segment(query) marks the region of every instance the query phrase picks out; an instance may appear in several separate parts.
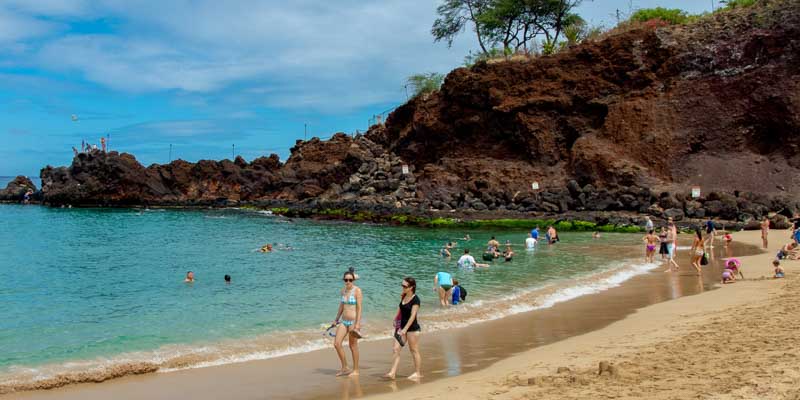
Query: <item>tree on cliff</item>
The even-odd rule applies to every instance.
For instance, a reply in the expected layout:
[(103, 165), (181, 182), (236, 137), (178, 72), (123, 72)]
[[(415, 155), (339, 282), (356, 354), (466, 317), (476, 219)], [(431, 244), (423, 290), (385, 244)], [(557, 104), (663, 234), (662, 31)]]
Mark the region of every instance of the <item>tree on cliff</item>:
[(582, 19), (572, 12), (583, 0), (447, 0), (436, 9), (440, 16), (434, 23), (432, 31), (435, 41), (446, 40), (451, 44), (455, 36), (462, 32), (467, 23), (472, 23), (483, 56), (488, 56), (491, 50), (487, 50), (486, 44), (501, 46), (502, 52), (507, 55), (520, 50), (527, 52), (535, 46), (537, 37), (544, 36), (544, 48), (546, 53), (553, 51), (562, 35), (569, 26), (583, 23)]
[(446, 40), (450, 48), (455, 37), (464, 30), (467, 24), (472, 24), (479, 45), (484, 54), (488, 52), (484, 43), (481, 32), (481, 28), (477, 21), (478, 16), (484, 12), (491, 0), (444, 0), (446, 1), (437, 8), (437, 14), (441, 17), (436, 19), (431, 30), (435, 42)]

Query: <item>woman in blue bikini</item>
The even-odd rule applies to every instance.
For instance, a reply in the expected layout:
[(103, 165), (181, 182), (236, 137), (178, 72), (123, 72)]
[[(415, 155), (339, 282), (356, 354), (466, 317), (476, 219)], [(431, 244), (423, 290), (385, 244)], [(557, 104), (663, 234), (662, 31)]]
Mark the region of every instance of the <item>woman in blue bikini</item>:
[[(359, 360), (358, 339), (362, 337), (360, 333), (362, 310), (362, 302), (363, 298), (361, 289), (354, 285), (356, 275), (352, 268), (343, 274), (344, 287), (341, 291), (341, 298), (336, 318), (333, 322), (336, 327), (336, 335), (334, 341), (334, 346), (341, 363), (341, 369), (335, 376), (342, 376), (344, 375), (355, 376), (359, 375)], [(348, 368), (346, 356), (343, 346), (343, 341), (347, 336), (349, 339), (349, 345), (353, 359), (353, 368), (351, 372)]]

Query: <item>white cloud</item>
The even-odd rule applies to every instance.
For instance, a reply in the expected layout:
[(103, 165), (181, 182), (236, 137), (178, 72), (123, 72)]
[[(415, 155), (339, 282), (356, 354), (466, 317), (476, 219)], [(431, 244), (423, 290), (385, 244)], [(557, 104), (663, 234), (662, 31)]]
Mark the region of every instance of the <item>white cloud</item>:
[[(459, 64), (471, 43), (468, 32), (450, 51), (444, 44), (434, 44), (428, 30), (435, 16), (436, 1), (426, 0), (388, 0), (380, 2), (244, 1), (180, 0), (158, 3), (140, 0), (102, 0), (90, 4), (76, 0), (61, 3), (54, 0), (25, 8), (27, 15), (61, 16), (69, 14), (71, 20), (106, 18), (116, 21), (114, 31), (101, 34), (67, 34), (40, 44), (30, 58), (37, 67), (58, 72), (77, 72), (86, 79), (113, 89), (128, 92), (175, 91), (204, 94), (232, 91), (259, 104), (292, 108), (310, 108), (331, 112), (405, 99), (402, 89), (405, 77), (413, 73), (432, 71), (445, 72)], [(263, 93), (248, 92), (248, 85), (260, 89)], [(15, 4), (20, 8), (26, 3), (16, 0)]]

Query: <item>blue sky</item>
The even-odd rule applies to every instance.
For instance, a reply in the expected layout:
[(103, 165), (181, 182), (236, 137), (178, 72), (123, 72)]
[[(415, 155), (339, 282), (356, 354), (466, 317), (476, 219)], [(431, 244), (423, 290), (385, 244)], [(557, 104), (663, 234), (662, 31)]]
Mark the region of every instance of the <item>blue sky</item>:
[[(304, 135), (304, 124), (308, 125), (308, 136), (329, 137), (333, 132), (365, 130), (370, 117), (406, 101), (405, 77), (416, 72), (446, 72), (461, 65), (466, 54), (475, 47), (470, 32), (466, 32), (451, 47), (433, 42), (429, 32), (439, 0), (334, 1), (153, 0), (0, 0), (0, 151), (0, 175), (36, 175), (44, 165), (68, 165), (72, 157), (71, 146), (79, 147), (82, 139), (95, 143), (109, 133), (111, 149), (133, 153), (143, 164), (167, 162), (171, 143), (173, 157), (189, 160), (231, 158), (232, 146), (248, 160), (275, 152), (285, 161), (291, 146)], [(578, 12), (594, 25), (612, 26), (617, 8), (623, 15), (637, 8), (662, 6), (698, 12), (711, 10), (713, 0), (586, 0)]]

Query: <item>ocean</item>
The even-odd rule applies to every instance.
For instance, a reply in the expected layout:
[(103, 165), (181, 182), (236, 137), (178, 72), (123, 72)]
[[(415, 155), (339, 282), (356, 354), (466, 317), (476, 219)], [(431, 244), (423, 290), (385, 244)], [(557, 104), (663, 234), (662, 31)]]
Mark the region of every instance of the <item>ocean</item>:
[[(0, 300), (4, 306), (0, 320), (0, 388), (18, 388), (62, 374), (81, 373), (85, 376), (146, 366), (166, 371), (269, 358), (331, 346), (321, 328), (335, 317), (344, 270), (355, 267), (364, 296), (364, 332), (371, 339), (383, 338), (395, 312), (403, 276), (416, 277), (422, 305), (420, 321), (426, 331), (450, 328), (537, 309), (618, 286), (626, 280), (654, 269), (656, 265), (641, 263), (640, 235), (606, 234), (597, 241), (588, 233), (560, 233), (561, 243), (527, 252), (523, 246), (527, 231), (430, 229), (291, 219), (251, 210), (202, 210), (65, 209), (3, 204), (0, 208)], [(492, 234), (502, 243), (511, 241), (517, 254), (511, 262), (493, 262), (491, 268), (461, 271), (455, 262), (466, 247), (478, 258)], [(432, 287), (435, 272), (450, 271), (469, 292), (466, 304), (441, 310)], [(443, 259), (438, 252), (448, 240), (458, 243), (451, 260)], [(256, 251), (265, 243), (274, 243), (276, 252), (265, 254)], [(187, 271), (195, 271), (196, 282), (188, 285), (182, 281)], [(232, 275), (232, 284), (224, 284), (224, 274)], [(459, 240), (469, 233), (471, 241)]]

